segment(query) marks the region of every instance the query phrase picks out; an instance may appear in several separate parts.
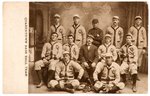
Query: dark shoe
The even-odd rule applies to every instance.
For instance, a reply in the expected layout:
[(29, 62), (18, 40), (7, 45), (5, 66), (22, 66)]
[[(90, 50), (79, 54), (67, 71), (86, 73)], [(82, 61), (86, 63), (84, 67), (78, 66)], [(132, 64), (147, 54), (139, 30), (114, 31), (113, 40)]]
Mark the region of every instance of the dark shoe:
[(132, 91), (134, 92), (138, 92), (137, 91), (136, 85), (133, 85), (132, 87)]
[(90, 86), (85, 86), (85, 88), (83, 90), (84, 93), (88, 92), (92, 91), (91, 90)]
[(95, 91), (94, 87), (92, 85), (90, 88), (90, 91)]
[(65, 90), (70, 93), (74, 93), (75, 91), (75, 89), (71, 89), (67, 88)]
[(76, 89), (79, 90), (83, 90), (84, 89), (86, 85), (84, 84), (80, 84), (82, 85), (78, 85), (80, 86)]
[(40, 84), (37, 85), (36, 88), (39, 88), (44, 85), (44, 82), (42, 81), (41, 80)]

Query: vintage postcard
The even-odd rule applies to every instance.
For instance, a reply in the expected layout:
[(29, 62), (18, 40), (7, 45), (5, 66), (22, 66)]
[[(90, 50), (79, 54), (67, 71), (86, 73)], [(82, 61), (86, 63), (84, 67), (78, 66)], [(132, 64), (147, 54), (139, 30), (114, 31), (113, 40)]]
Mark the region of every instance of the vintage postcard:
[(87, 2), (3, 2), (3, 52), (3, 93), (12, 93), (57, 94), (79, 93), (96, 94), (148, 94), (148, 6), (147, 2), (92, 2)]

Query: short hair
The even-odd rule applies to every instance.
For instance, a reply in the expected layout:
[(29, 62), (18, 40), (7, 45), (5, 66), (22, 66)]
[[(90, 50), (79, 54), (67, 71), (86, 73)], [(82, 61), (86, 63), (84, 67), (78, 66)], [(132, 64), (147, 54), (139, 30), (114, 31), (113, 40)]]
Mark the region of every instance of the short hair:
[(68, 35), (68, 39), (69, 37), (73, 37), (74, 39), (74, 36), (72, 35)]
[(54, 34), (56, 34), (58, 38), (58, 34), (56, 32), (52, 32), (51, 35), (52, 36)]

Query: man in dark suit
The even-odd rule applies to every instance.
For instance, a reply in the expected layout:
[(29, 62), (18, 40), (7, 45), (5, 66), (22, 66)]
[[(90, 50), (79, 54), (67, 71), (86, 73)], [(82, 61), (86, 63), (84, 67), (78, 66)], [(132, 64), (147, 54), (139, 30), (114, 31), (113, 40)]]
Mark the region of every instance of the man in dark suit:
[(79, 59), (83, 68), (85, 73), (84, 72), (83, 81), (84, 79), (87, 83), (88, 84), (93, 85), (93, 72), (95, 68), (98, 61), (98, 55), (97, 48), (96, 46), (92, 44), (94, 36), (90, 35), (87, 36), (86, 44), (81, 47), (79, 55)]

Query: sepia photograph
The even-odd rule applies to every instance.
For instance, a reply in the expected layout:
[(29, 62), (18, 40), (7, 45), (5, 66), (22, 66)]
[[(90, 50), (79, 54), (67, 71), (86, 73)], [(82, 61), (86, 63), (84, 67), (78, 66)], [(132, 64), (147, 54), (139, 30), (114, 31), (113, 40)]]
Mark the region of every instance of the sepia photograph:
[(147, 2), (29, 2), (29, 45), (28, 86), (28, 93), (57, 94), (77, 93), (98, 94), (105, 94), (109, 93), (114, 94), (148, 94), (148, 6)]
[(0, 64), (2, 72), (2, 88), (3, 94), (39, 94), (44, 95), (48, 94), (53, 95), (68, 95), (72, 94), (85, 95), (92, 94), (90, 95), (98, 94), (103, 95), (110, 94), (135, 95), (139, 94), (144, 95), (148, 95), (149, 91), (148, 90), (148, 68), (148, 42), (149, 20), (148, 16), (149, 11), (148, 8), (149, 3), (145, 1), (104, 1), (65, 1), (61, 2), (55, 1), (45, 1), (9, 2), (4, 1), (2, 4), (2, 27), (3, 31), (1, 36), (3, 41), (2, 54), (2, 64)]

